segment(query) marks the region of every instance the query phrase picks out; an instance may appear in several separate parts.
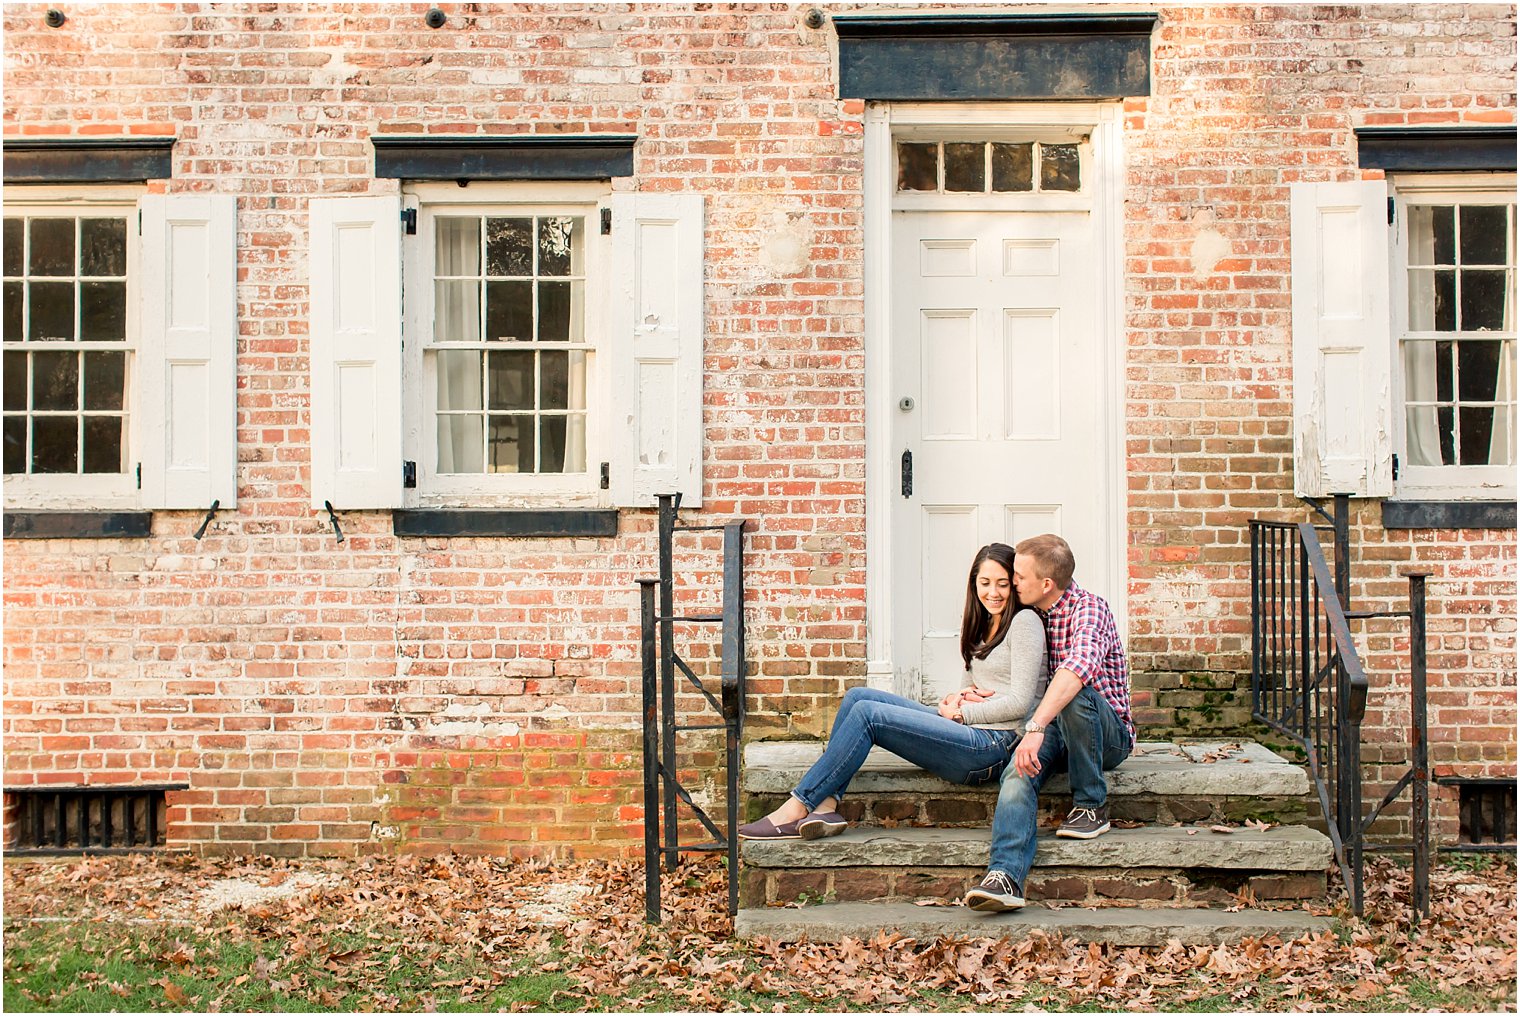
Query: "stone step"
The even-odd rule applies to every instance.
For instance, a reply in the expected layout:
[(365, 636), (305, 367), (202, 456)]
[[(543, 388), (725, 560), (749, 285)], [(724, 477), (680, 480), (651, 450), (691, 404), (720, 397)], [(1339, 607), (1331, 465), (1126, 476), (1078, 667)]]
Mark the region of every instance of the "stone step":
[[(1141, 742), (1132, 756), (1108, 775), (1110, 813), (1113, 818), (1147, 822), (1239, 822), (1248, 819), (1289, 824), (1304, 821), (1311, 785), (1304, 770), (1258, 744), (1217, 742), (1197, 743)], [(854, 823), (896, 826), (983, 826), (989, 824), (999, 784), (970, 787), (950, 783), (880, 748), (874, 749), (846, 790), (839, 811)], [(820, 742), (754, 742), (746, 747), (741, 787), (746, 796), (745, 815), (749, 821), (769, 812), (793, 789), (824, 750)], [(1045, 815), (1063, 815), (1070, 806), (1068, 779), (1061, 773), (1046, 783), (1041, 800)]]
[[(1024, 889), (1027, 899), (1085, 902), (1126, 901), (1178, 907), (1197, 907), (1215, 903), (1322, 898), (1334, 850), (1327, 836), (1306, 827), (1277, 827), (1266, 830), (1237, 829), (1229, 834), (1214, 833), (1206, 827), (1147, 827), (1114, 830), (1094, 840), (1071, 840), (1044, 834), (1038, 838), (1035, 862)], [(990, 829), (887, 829), (859, 826), (838, 836), (817, 840), (744, 841), (740, 896), (748, 906), (876, 900), (958, 899), (984, 875), (990, 852)]]
[(1079, 941), (1143, 947), (1162, 946), (1175, 937), (1185, 945), (1232, 943), (1247, 937), (1277, 936), (1285, 941), (1332, 930), (1333, 921), (1298, 910), (1143, 909), (1134, 907), (1083, 908), (1073, 907), (1050, 908), (1034, 905), (1009, 914), (984, 914), (961, 907), (922, 907), (907, 903), (840, 903), (805, 907), (770, 907), (741, 909), (735, 919), (735, 934), (742, 939), (765, 937), (783, 941), (837, 942), (846, 937), (868, 941), (884, 930), (922, 941), (944, 936), (1021, 938), (1038, 929)]

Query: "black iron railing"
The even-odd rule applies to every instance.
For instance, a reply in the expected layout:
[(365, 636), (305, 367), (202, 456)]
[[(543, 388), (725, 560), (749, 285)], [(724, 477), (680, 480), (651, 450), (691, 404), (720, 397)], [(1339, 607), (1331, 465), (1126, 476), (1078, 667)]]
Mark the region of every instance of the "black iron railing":
[[(675, 869), (682, 851), (726, 852), (730, 915), (738, 911), (738, 780), (745, 695), (743, 520), (722, 525), (678, 526), (679, 494), (658, 497), (659, 579), (641, 579), (641, 634), (643, 689), (643, 774), (645, 826), (646, 921), (661, 922), (659, 871), (662, 853), (667, 871)], [(674, 605), (674, 544), (676, 533), (721, 531), (723, 535), (723, 577), (720, 613), (676, 615)], [(725, 731), (726, 823), (722, 830), (678, 780), (676, 734), (686, 731)], [(721, 624), (720, 683), (716, 698), (675, 649), (675, 624)], [(677, 690), (693, 687), (722, 720), (716, 723), (677, 723)], [(713, 837), (708, 843), (680, 844), (679, 800)], [(678, 685), (677, 672), (686, 680)]]
[[(1349, 512), (1346, 495), (1336, 496), (1333, 516), (1314, 505), (1329, 525), (1251, 521), (1252, 633), (1252, 706), (1254, 718), (1296, 741), (1303, 749), (1354, 913), (1363, 913), (1363, 855), (1373, 850), (1409, 850), (1413, 852), (1414, 907), (1418, 915), (1429, 914), (1429, 774), (1426, 720), (1425, 574), (1409, 574), (1409, 609), (1405, 611), (1349, 611)], [(1363, 815), (1361, 751), (1361, 727), (1367, 704), (1368, 680), (1349, 627), (1352, 621), (1371, 618), (1406, 618), (1410, 621), (1411, 766), (1376, 807)], [(1411, 789), (1411, 842), (1368, 844), (1367, 829), (1407, 789)], [(1316, 529), (1329, 529), (1334, 535), (1334, 575), (1321, 547)]]

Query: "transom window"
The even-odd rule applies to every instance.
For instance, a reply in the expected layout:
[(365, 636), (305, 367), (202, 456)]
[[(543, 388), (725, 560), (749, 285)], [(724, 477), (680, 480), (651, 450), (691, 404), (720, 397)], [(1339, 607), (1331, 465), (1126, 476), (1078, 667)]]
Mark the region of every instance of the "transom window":
[(901, 192), (965, 193), (1076, 192), (1081, 190), (1080, 145), (1073, 143), (974, 141), (899, 141), (896, 146), (898, 165), (897, 190)]
[(1405, 462), (1411, 467), (1512, 466), (1516, 461), (1515, 328), (1516, 210), (1512, 190), (1501, 196), (1491, 194), (1411, 195), (1406, 206), (1407, 242), (1404, 246), (1407, 305), (1399, 352), (1405, 402)]
[(461, 214), (450, 212), (434, 216), (432, 331), (426, 354), (436, 379), (437, 472), (443, 474), (534, 473), (543, 475), (586, 472), (587, 358), (591, 348), (586, 331), (586, 220), (583, 214)]
[(127, 387), (133, 349), (128, 335), (128, 215), (95, 210), (88, 213), (42, 213), (3, 217), (3, 469), (6, 474), (121, 474), (127, 470), (128, 401)]

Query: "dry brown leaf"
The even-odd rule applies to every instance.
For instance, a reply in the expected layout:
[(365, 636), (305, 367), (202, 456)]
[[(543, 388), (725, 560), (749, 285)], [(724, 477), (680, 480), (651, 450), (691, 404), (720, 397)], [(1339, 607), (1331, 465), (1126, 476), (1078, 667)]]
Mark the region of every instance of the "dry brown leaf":
[(1235, 833), (1235, 829), (1228, 826), (1215, 824), (1209, 827), (1211, 832), (1219, 834), (1225, 834), (1227, 835)]

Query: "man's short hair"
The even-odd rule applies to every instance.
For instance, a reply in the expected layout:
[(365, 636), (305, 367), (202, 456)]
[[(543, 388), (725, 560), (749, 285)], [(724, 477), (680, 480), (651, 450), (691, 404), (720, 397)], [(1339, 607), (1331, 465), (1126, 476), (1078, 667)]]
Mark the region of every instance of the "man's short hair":
[(1057, 588), (1064, 591), (1071, 585), (1075, 567), (1074, 555), (1066, 541), (1055, 534), (1043, 534), (1022, 540), (1015, 548), (1016, 556), (1029, 556), (1035, 563), (1035, 570), (1038, 577), (1051, 579)]

